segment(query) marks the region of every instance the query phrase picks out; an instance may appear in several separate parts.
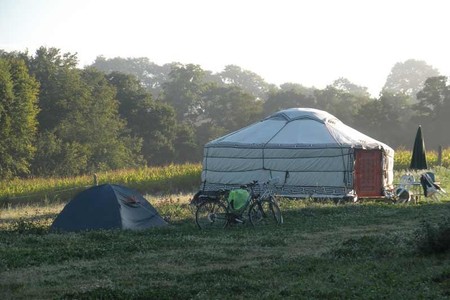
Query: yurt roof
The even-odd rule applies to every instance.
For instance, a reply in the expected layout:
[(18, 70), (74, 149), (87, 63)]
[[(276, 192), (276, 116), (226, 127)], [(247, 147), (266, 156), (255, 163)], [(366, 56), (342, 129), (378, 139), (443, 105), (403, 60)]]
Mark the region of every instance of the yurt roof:
[(280, 111), (258, 122), (224, 136), (210, 142), (204, 147), (243, 147), (258, 148), (262, 147), (267, 148), (288, 148), (311, 147), (315, 148), (344, 147), (350, 147), (368, 149), (384, 149), (386, 152), (393, 153), (392, 148), (346, 125), (334, 116), (325, 111), (309, 108), (292, 108)]

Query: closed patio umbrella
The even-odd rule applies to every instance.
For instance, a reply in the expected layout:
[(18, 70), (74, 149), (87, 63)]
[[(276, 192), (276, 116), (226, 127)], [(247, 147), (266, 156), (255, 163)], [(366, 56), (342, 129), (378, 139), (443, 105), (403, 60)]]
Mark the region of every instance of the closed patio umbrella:
[(422, 133), (421, 127), (419, 124), (419, 127), (417, 131), (414, 143), (410, 167), (411, 170), (421, 170), (428, 169), (427, 164), (426, 157), (426, 153), (424, 141)]

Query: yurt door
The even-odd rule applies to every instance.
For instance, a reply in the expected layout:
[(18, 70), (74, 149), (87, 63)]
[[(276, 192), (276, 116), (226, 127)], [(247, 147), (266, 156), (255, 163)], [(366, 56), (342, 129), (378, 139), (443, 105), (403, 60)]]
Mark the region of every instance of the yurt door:
[(373, 197), (382, 196), (382, 154), (380, 150), (362, 150), (357, 149), (359, 150), (355, 150), (355, 168), (354, 187), (356, 192), (359, 197)]

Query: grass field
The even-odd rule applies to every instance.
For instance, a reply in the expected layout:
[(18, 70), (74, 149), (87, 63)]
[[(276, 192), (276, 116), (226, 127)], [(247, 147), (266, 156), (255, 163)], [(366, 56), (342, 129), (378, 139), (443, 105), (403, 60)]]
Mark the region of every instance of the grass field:
[[(242, 299), (247, 298), (282, 299), (450, 299), (450, 199), (438, 203), (422, 201), (417, 204), (393, 204), (387, 201), (368, 201), (340, 204), (280, 199), (285, 222), (282, 226), (259, 228), (242, 225), (221, 230), (201, 231), (196, 227), (188, 202), (197, 184), (193, 174), (198, 174), (199, 165), (184, 166), (172, 166), (170, 170), (143, 170), (139, 177), (131, 171), (122, 171), (122, 175), (108, 174), (118, 182), (152, 192), (155, 187), (165, 187), (145, 196), (162, 215), (169, 218), (171, 226), (139, 232), (113, 230), (64, 234), (49, 233), (48, 227), (66, 203), (66, 194), (37, 201), (35, 197), (16, 199), (2, 190), (6, 204), (0, 207), (0, 299)], [(444, 187), (448, 189), (450, 181), (450, 170), (436, 167), (435, 171)], [(51, 195), (51, 184), (68, 187), (55, 178), (53, 183), (42, 180), (42, 186), (48, 186), (46, 195)], [(169, 193), (173, 187), (185, 193)], [(404, 172), (397, 171), (397, 178)]]
[(62, 208), (62, 204), (27, 205), (2, 211), (2, 220), (0, 224), (0, 299), (232, 299), (241, 298), (346, 299), (350, 298), (369, 299), (448, 299), (450, 295), (449, 210), (449, 202), (402, 205), (377, 202), (350, 203), (341, 205), (281, 199), (285, 222), (282, 226), (258, 228), (242, 225), (222, 230), (202, 231), (197, 229), (188, 206), (189, 195), (180, 195), (163, 198), (146, 197), (157, 207), (161, 214), (171, 218), (171, 227), (137, 232), (115, 230), (65, 234), (47, 233), (48, 225)]

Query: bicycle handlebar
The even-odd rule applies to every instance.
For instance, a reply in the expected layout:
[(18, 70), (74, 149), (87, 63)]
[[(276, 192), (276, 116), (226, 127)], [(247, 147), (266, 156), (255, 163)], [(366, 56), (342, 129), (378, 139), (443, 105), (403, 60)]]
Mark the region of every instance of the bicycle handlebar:
[(256, 180), (251, 181), (253, 182), (243, 185), (241, 185), (241, 188), (247, 189), (245, 188), (251, 188), (257, 185), (258, 183), (258, 181)]
[[(272, 184), (274, 185), (278, 183), (280, 179), (278, 178), (280, 177), (274, 177), (276, 178), (272, 178), (267, 181), (263, 183), (263, 185), (267, 185)], [(259, 183), (258, 180), (253, 180), (252, 182), (244, 185), (241, 185), (241, 188), (251, 188), (255, 186)]]

